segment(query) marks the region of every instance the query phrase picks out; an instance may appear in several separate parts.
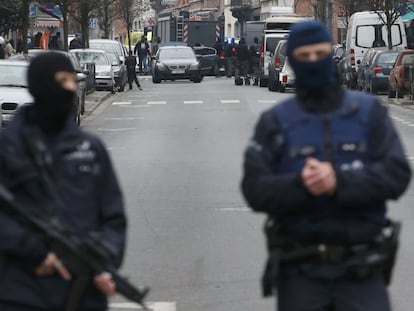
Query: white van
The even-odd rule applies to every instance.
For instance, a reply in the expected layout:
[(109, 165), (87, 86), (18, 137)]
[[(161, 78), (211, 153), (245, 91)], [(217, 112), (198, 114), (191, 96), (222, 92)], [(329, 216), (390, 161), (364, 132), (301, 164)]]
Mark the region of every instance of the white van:
[(274, 54), (275, 49), (278, 44), (280, 40), (286, 40), (288, 36), (288, 33), (265, 33), (262, 44), (261, 49), (261, 53), (259, 73), (259, 86), (264, 87), (268, 86), (269, 72), (269, 65)]
[[(384, 20), (386, 20), (384, 13), (379, 13), (371, 11), (353, 13), (354, 14), (350, 17), (348, 25), (346, 41), (345, 78), (350, 87), (356, 86), (356, 80), (357, 62), (362, 60), (365, 52), (373, 48), (380, 50), (384, 50), (388, 49), (388, 33), (387, 28), (378, 14), (382, 14)], [(401, 17), (399, 17), (392, 26), (391, 31), (393, 49), (403, 49), (407, 47), (407, 42), (405, 30)]]

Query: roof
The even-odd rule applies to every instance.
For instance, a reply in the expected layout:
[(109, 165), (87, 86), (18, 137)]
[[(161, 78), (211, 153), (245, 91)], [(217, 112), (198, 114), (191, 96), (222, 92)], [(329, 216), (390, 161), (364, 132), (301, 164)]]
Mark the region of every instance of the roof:
[(178, 46), (163, 46), (158, 49), (164, 49), (162, 50), (167, 49), (191, 49), (192, 51), (192, 48), (187, 46), (182, 46), (176, 45)]
[(22, 66), (26, 67), (28, 66), (28, 62), (23, 62), (20, 60), (0, 60), (0, 66), (3, 65), (18, 66)]

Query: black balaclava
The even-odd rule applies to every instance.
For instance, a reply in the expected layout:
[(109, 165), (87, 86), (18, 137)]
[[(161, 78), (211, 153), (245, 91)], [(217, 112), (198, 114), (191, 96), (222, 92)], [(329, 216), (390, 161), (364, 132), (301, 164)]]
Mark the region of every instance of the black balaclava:
[(320, 60), (312, 62), (305, 62), (296, 60), (293, 56), (293, 51), (297, 48), (303, 46), (321, 43), (333, 43), (333, 39), (326, 26), (322, 23), (318, 21), (307, 21), (293, 25), (287, 43), (287, 52), (288, 60), (295, 74), (295, 80), (296, 92), (307, 109), (315, 111), (324, 111), (333, 109), (341, 102), (335, 97), (341, 96), (340, 85), (336, 65), (333, 60), (332, 55)]
[(33, 122), (46, 132), (51, 133), (58, 133), (63, 129), (69, 116), (73, 113), (74, 107), (74, 100), (75, 92), (65, 89), (55, 78), (56, 73), (61, 71), (74, 73), (75, 71), (71, 62), (65, 54), (57, 52), (45, 52), (34, 58), (31, 63), (28, 70), (28, 77), (29, 91), (34, 98), (33, 113), (31, 117)]

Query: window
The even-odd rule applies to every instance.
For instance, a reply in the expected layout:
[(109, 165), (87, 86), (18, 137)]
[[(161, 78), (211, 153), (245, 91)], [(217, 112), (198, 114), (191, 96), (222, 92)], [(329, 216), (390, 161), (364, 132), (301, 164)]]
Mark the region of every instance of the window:
[(2, 73), (0, 76), (0, 86), (3, 85), (8, 85), (13, 84), (17, 85), (28, 86), (27, 77), (27, 73), (28, 67), (26, 66), (12, 66), (1, 64), (0, 67), (0, 72)]
[(414, 54), (406, 54), (408, 55), (404, 55), (401, 62), (402, 65), (414, 65)]
[(398, 55), (398, 53), (381, 53), (378, 60), (378, 63), (382, 65), (393, 65), (395, 62)]
[(275, 50), (277, 45), (283, 38), (279, 38), (269, 37), (266, 40), (266, 51), (269, 52), (274, 53)]
[[(367, 48), (385, 47), (388, 46), (388, 42), (387, 29), (386, 25), (380, 24), (376, 25), (363, 25), (357, 27), (356, 40), (356, 44), (358, 47)], [(401, 32), (400, 25), (394, 24), (391, 28), (391, 32), (392, 46), (397, 46), (402, 44), (402, 37)]]

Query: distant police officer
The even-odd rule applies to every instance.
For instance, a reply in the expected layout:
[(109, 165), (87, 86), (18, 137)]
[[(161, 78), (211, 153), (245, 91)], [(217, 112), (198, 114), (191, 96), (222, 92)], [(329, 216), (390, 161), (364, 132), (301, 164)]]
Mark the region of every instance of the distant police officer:
[(125, 63), (126, 63), (128, 79), (129, 87), (130, 91), (132, 88), (133, 82), (135, 82), (137, 86), (141, 91), (142, 89), (142, 88), (136, 74), (136, 67), (137, 63), (136, 58), (137, 57), (132, 54), (132, 51), (129, 51), (129, 55), (127, 58)]
[[(77, 87), (75, 71), (69, 59), (63, 54), (55, 52), (47, 52), (33, 59), (28, 70), (28, 78), (29, 90), (34, 99), (34, 104), (20, 108), (12, 123), (0, 134), (0, 183), (10, 190), (21, 205), (34, 214), (44, 217), (58, 217), (60, 221), (81, 239), (93, 231), (98, 233), (106, 243), (110, 244), (116, 254), (112, 263), (117, 267), (121, 265), (125, 244), (126, 221), (123, 206), (123, 198), (111, 162), (103, 144), (98, 138), (79, 129), (74, 121), (73, 113), (73, 99)], [(10, 216), (2, 205), (0, 212), (1, 265), (0, 270), (0, 310), (15, 311), (35, 311), (64, 310), (72, 287), (71, 273), (54, 253), (50, 251), (50, 246), (43, 236), (17, 216)], [(80, 307), (76, 310), (91, 310), (102, 311), (107, 309), (107, 296), (114, 294), (116, 290), (110, 276), (102, 270), (102, 274), (90, 278), (85, 289), (81, 294)], [(48, 163), (46, 167), (39, 166), (40, 162)], [(46, 184), (47, 178), (52, 184)], [(55, 192), (49, 190), (54, 188)]]
[[(277, 289), (279, 311), (309, 311), (318, 310), (359, 311), (366, 310), (387, 311), (390, 307), (386, 286), (389, 280), (396, 247), (397, 226), (393, 226), (386, 220), (386, 200), (397, 199), (405, 190), (411, 177), (411, 171), (399, 138), (384, 106), (373, 96), (341, 89), (332, 58), (332, 39), (326, 27), (318, 21), (308, 21), (293, 26), (288, 40), (287, 55), (296, 76), (296, 96), (287, 99), (262, 114), (255, 130), (254, 136), (245, 153), (244, 174), (242, 182), (242, 191), (249, 204), (255, 211), (267, 213), (269, 218), (265, 226), (270, 254), (263, 280), (264, 294), (269, 295)], [(387, 225), (394, 234), (387, 234), (384, 229)]]
[(252, 76), (254, 80), (254, 85), (258, 85), (259, 68), (260, 62), (260, 50), (259, 41), (258, 37), (255, 37), (254, 40), (253, 44), (249, 46), (250, 58), (250, 70), (252, 74)]

